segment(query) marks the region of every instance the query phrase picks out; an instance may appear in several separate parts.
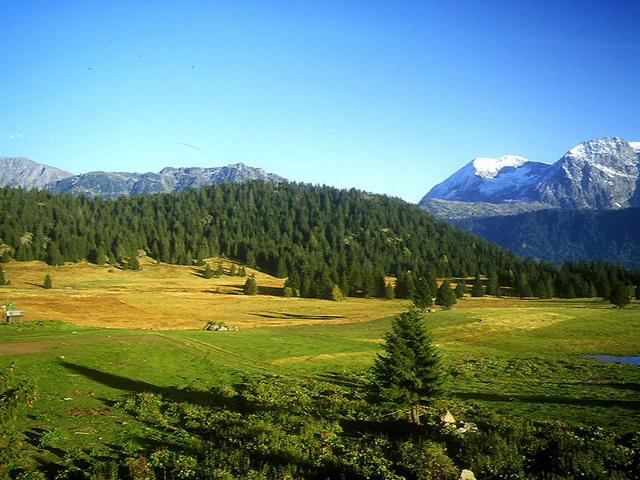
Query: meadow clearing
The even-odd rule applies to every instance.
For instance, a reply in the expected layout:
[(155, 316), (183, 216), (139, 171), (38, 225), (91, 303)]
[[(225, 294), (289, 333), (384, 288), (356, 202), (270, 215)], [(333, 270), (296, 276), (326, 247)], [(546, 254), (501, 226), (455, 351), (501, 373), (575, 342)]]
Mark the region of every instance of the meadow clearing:
[[(226, 276), (204, 280), (195, 267), (143, 264), (143, 271), (136, 272), (83, 264), (50, 267), (38, 262), (12, 262), (4, 266), (11, 285), (0, 290), (3, 299), (11, 299), (28, 314), (25, 322), (0, 326), (0, 366), (15, 362), (19, 376), (36, 384), (39, 399), (17, 419), (16, 427), (26, 434), (34, 463), (56, 461), (68, 450), (79, 446), (100, 449), (153, 442), (154, 428), (132, 418), (112, 405), (131, 393), (150, 392), (197, 403), (209, 401), (215, 386), (237, 382), (247, 375), (272, 374), (347, 384), (368, 370), (393, 316), (409, 307), (407, 300), (349, 299), (342, 302), (274, 296), (284, 281), (255, 272), (263, 293), (254, 297), (240, 294), (245, 278)], [(640, 354), (640, 305), (636, 300), (622, 310), (600, 300), (523, 300), (485, 297), (461, 299), (453, 309), (427, 314), (426, 321), (441, 352), (447, 375), (445, 405), (458, 414), (477, 405), (506, 415), (543, 420), (560, 420), (577, 425), (592, 425), (622, 433), (640, 429), (640, 367), (631, 365), (599, 362), (585, 356), (594, 354), (633, 355)], [(211, 332), (201, 330), (207, 321), (222, 321), (240, 328), (233, 332)], [(41, 287), (43, 276), (49, 272), (55, 288), (48, 290)]]

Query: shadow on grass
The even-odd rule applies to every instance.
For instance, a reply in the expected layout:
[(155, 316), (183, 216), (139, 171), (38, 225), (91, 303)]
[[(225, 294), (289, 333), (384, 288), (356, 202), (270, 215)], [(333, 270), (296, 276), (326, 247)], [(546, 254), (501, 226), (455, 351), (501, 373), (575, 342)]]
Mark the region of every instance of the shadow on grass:
[(640, 400), (603, 399), (587, 398), (579, 398), (552, 396), (536, 395), (504, 394), (476, 392), (452, 392), (451, 396), (464, 400), (476, 400), (492, 402), (516, 402), (527, 403), (568, 405), (598, 407), (618, 407), (630, 409), (640, 409)]
[(313, 320), (327, 320), (345, 318), (344, 316), (340, 315), (316, 315), (298, 314), (294, 314), (283, 312), (267, 312), (263, 313), (252, 313), (251, 315), (260, 317), (264, 318), (277, 319), (288, 319)]
[(61, 366), (97, 383), (116, 389), (136, 393), (148, 392), (160, 395), (168, 399), (176, 401), (183, 401), (200, 405), (213, 406), (221, 406), (228, 407), (230, 400), (229, 398), (210, 391), (200, 391), (175, 387), (165, 387), (152, 384), (147, 382), (136, 380), (68, 362), (58, 362)]

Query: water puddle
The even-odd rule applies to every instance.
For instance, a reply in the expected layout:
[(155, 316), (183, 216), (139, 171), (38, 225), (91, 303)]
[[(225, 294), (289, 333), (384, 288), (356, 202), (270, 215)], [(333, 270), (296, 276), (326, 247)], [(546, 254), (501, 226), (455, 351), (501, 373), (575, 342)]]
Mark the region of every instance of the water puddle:
[(630, 364), (633, 365), (640, 365), (640, 356), (624, 356), (602, 355), (587, 355), (586, 357), (600, 361), (609, 362)]

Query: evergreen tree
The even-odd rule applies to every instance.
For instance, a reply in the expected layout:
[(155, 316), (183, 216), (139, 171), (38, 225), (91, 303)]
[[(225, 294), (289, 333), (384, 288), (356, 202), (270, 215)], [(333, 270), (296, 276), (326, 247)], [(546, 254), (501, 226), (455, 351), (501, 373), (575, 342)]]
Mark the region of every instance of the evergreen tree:
[(424, 311), (428, 307), (432, 305), (433, 301), (432, 296), (432, 292), (430, 288), (430, 282), (424, 277), (419, 277), (415, 283), (415, 287), (413, 293), (412, 300), (415, 307), (419, 309)]
[(9, 284), (9, 283), (6, 278), (4, 269), (2, 265), (0, 263), (0, 286), (4, 286)]
[(214, 274), (214, 273), (209, 264), (206, 264), (203, 270), (202, 271), (202, 275), (205, 279), (209, 279), (213, 278)]
[(224, 271), (223, 264), (222, 262), (219, 262), (216, 270), (215, 275), (219, 277), (224, 275)]
[(245, 295), (255, 295), (258, 293), (258, 289), (257, 282), (255, 276), (256, 275), (250, 275), (252, 276), (248, 277), (246, 281), (244, 286), (243, 291)]
[(288, 275), (288, 271), (286, 263), (284, 257), (279, 257), (276, 272), (276, 277), (281, 278), (286, 278)]
[(239, 269), (238, 274), (238, 276), (244, 277), (247, 276), (246, 270), (243, 264)]
[(625, 306), (630, 303), (630, 299), (628, 290), (626, 285), (623, 281), (618, 281), (613, 284), (611, 291), (610, 302), (619, 308), (623, 308)]
[(419, 405), (430, 403), (441, 391), (442, 378), (439, 355), (432, 343), (432, 340), (424, 325), (422, 315), (415, 309), (400, 315), (393, 320), (390, 332), (386, 333), (383, 347), (384, 353), (378, 354), (372, 369), (372, 380), (370, 386), (370, 392), (375, 400), (394, 408), (407, 409), (409, 423), (420, 424)]
[(135, 255), (130, 256), (127, 261), (126, 268), (136, 271), (139, 271), (141, 268), (137, 255), (133, 254)]
[(498, 274), (495, 270), (491, 270), (487, 277), (487, 281), (486, 294), (488, 295), (492, 295), (499, 296)]
[(533, 296), (533, 292), (529, 284), (526, 274), (520, 273), (515, 277), (514, 288), (514, 294), (520, 298), (531, 297)]
[(230, 269), (230, 276), (237, 276), (238, 274), (236, 265), (232, 263)]
[(451, 288), (449, 280), (445, 279), (442, 283), (438, 289), (436, 297), (436, 304), (444, 307), (449, 308), (456, 303), (456, 297), (454, 292)]
[(391, 283), (387, 283), (386, 287), (385, 288), (385, 298), (391, 300), (395, 298), (395, 291), (394, 287)]
[(484, 296), (484, 292), (483, 285), (481, 279), (479, 275), (476, 275), (472, 289), (471, 296), (474, 297), (482, 297)]
[(50, 242), (47, 249), (46, 264), (53, 266), (64, 265), (64, 259), (59, 249), (57, 244), (53, 242)]
[(43, 288), (48, 289), (49, 289), (53, 288), (52, 281), (52, 280), (49, 274), (46, 274), (44, 278), (43, 284)]
[(335, 283), (332, 287), (331, 294), (331, 300), (336, 301), (341, 301), (345, 299), (345, 296), (338, 285), (336, 284)]
[(464, 280), (461, 279), (457, 281), (456, 286), (454, 290), (455, 295), (457, 299), (464, 297), (465, 291), (466, 290)]

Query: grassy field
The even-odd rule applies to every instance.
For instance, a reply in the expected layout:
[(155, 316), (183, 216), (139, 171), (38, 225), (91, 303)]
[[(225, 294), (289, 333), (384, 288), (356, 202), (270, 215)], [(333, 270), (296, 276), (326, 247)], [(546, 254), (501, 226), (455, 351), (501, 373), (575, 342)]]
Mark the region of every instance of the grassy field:
[[(237, 294), (245, 280), (235, 276), (205, 281), (190, 267), (147, 265), (140, 273), (79, 264), (53, 268), (34, 262), (20, 264), (13, 262), (4, 268), (13, 285), (0, 291), (28, 313), (29, 322), (0, 326), (0, 366), (14, 361), (21, 376), (36, 383), (40, 399), (18, 420), (18, 427), (28, 435), (34, 461), (53, 461), (74, 445), (104, 449), (110, 446), (153, 441), (154, 430), (111, 407), (129, 393), (148, 391), (195, 402), (207, 402), (215, 385), (238, 381), (243, 375), (264, 373), (317, 378), (339, 381), (343, 372), (364, 372), (371, 364), (392, 316), (408, 307), (405, 301), (350, 299), (344, 302), (284, 298), (270, 295), (251, 297)], [(599, 300), (523, 300), (465, 297), (454, 309), (428, 314), (426, 320), (441, 351), (448, 375), (446, 400), (457, 412), (474, 403), (508, 415), (602, 426), (620, 432), (640, 430), (640, 366), (598, 362), (584, 356), (589, 354), (640, 355), (640, 305), (637, 301), (620, 311)], [(209, 332), (200, 330), (207, 320), (222, 321), (241, 327), (238, 332)], [(277, 288), (282, 281), (257, 273), (259, 286)], [(55, 288), (49, 291), (39, 287), (46, 272), (51, 274)], [(56, 442), (42, 441), (52, 436)], [(226, 293), (212, 293), (217, 288)]]

